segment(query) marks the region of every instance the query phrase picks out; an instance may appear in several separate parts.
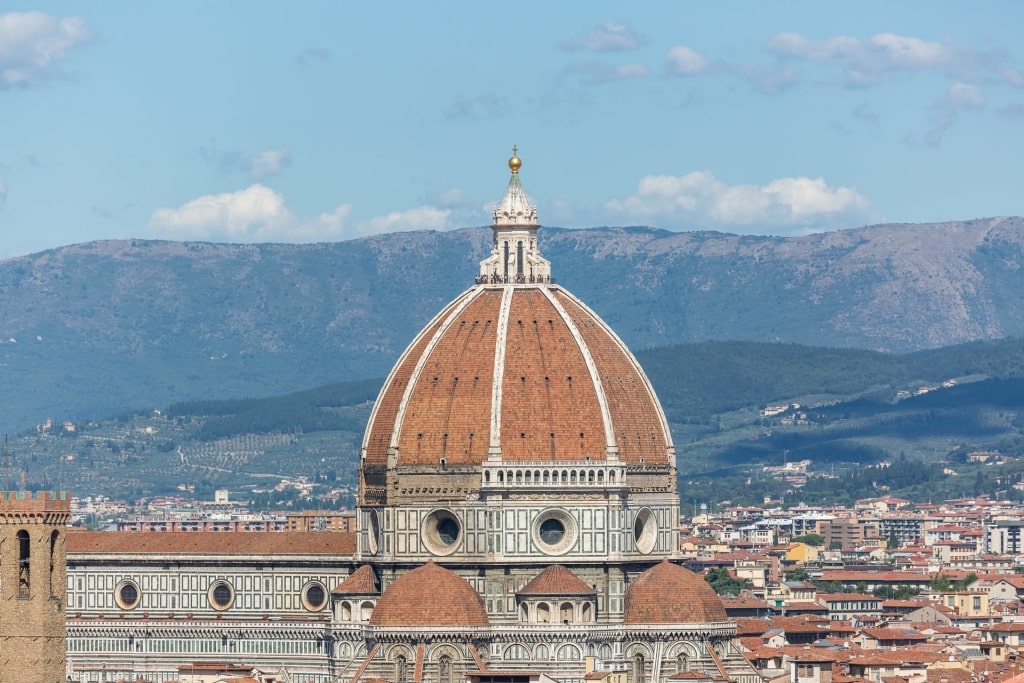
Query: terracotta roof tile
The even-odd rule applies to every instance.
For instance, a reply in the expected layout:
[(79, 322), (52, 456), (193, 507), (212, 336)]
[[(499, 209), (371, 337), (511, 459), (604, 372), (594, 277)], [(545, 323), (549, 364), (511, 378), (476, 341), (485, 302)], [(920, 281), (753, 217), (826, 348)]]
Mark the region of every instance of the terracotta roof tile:
[(429, 560), (426, 564), (400, 576), (385, 589), (370, 618), (370, 625), (389, 627), (414, 627), (418, 626), (447, 627), (485, 626), (489, 624), (482, 598), (465, 579)]
[(690, 570), (665, 560), (640, 574), (631, 584), (626, 595), (624, 624), (692, 623), (720, 622), (729, 620), (722, 601), (707, 582)]
[(337, 587), (332, 590), (332, 594), (353, 595), (380, 595), (379, 583), (371, 565), (362, 565), (350, 575), (343, 580)]
[(352, 555), (355, 550), (355, 536), (353, 532), (143, 532), (117, 531), (87, 531), (71, 530), (67, 536), (67, 554), (158, 554), (162, 555), (193, 554), (243, 555), (248, 554), (272, 555), (295, 554), (317, 554)]
[[(618, 439), (619, 458), (629, 464), (671, 464), (671, 438), (660, 406), (641, 368), (626, 346), (598, 316), (565, 290), (555, 286), (545, 289), (518, 286), (511, 293), (507, 315), (503, 315), (503, 288), (471, 288), (458, 297), (426, 326), (395, 366), (376, 403), (364, 441), (366, 465), (385, 466), (390, 446), (395, 445), (401, 465), (436, 465), (442, 456), (451, 465), (478, 465), (486, 459), (492, 419), (500, 418), (504, 461), (536, 461), (541, 453), (555, 460), (606, 459), (606, 433), (613, 432)], [(492, 415), (495, 389), (501, 393), (500, 414)], [(603, 403), (592, 373), (592, 365), (600, 378)], [(505, 339), (502, 354), (495, 353), (500, 338)], [(500, 387), (493, 386), (495, 376), (503, 378)], [(495, 364), (502, 364), (502, 373), (495, 374)]]
[(587, 584), (564, 566), (555, 564), (548, 567), (539, 573), (516, 593), (519, 596), (526, 596), (530, 595), (547, 596), (594, 595), (595, 589)]

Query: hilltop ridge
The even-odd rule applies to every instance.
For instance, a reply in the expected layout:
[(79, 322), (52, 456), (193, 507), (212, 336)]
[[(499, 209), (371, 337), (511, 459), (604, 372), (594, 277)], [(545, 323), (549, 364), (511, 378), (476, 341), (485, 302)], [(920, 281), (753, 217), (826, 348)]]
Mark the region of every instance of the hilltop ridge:
[[(490, 245), (489, 228), (468, 228), (447, 232), (426, 231), (386, 234), (338, 243), (241, 245), (133, 240), (91, 242), (0, 261), (0, 362), (6, 383), (0, 405), (7, 431), (17, 431), (49, 415), (69, 419), (107, 416), (136, 406), (165, 405), (179, 400), (273, 395), (330, 382), (383, 376), (423, 324), (470, 283)], [(903, 352), (1024, 334), (1024, 219), (1013, 217), (933, 224), (882, 225), (790, 238), (699, 232), (676, 233), (650, 228), (542, 229), (541, 247), (557, 279), (601, 315), (633, 350), (712, 339), (782, 342)]]

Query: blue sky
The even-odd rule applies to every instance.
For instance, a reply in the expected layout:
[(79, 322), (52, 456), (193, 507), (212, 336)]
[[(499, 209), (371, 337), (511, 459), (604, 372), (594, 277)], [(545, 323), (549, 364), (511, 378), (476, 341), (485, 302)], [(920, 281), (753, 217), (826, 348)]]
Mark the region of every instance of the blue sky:
[(39, 10), (0, 3), (0, 258), (96, 239), (131, 237), (239, 242), (341, 240), (388, 231), (485, 225), (504, 189), (511, 146), (519, 145), (523, 183), (546, 226), (651, 225), (668, 229), (791, 235), (884, 222), (926, 222), (1021, 214), (1024, 143), (1024, 2), (733, 2), (569, 3), (109, 2), (48, 2)]

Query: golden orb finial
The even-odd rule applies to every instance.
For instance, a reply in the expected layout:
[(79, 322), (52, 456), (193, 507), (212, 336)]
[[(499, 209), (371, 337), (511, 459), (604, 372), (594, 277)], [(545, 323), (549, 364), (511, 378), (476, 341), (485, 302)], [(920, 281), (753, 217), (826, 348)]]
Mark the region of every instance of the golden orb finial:
[(521, 159), (517, 155), (517, 146), (513, 145), (513, 156), (508, 160), (508, 165), (511, 170), (513, 174), (517, 174), (519, 169), (522, 164)]

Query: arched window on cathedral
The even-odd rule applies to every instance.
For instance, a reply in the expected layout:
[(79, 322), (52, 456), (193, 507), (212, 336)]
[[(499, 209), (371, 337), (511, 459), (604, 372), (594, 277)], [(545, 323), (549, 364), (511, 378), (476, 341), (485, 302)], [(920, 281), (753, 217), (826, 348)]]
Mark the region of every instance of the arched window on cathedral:
[(395, 660), (395, 677), (396, 683), (407, 683), (408, 679), (408, 661), (405, 655), (398, 655)]
[(346, 601), (341, 603), (341, 614), (342, 620), (347, 622), (352, 620), (352, 608), (350, 603)]
[(560, 661), (579, 661), (581, 658), (579, 649), (574, 644), (565, 644), (558, 649), (556, 655), (556, 659)]
[(447, 655), (442, 655), (438, 661), (438, 679), (439, 683), (453, 683), (452, 658)]
[(680, 652), (676, 658), (676, 673), (683, 673), (689, 670), (689, 660), (685, 652)]
[(528, 605), (524, 602), (520, 607), (520, 620), (523, 622), (529, 622), (529, 614)]
[(49, 571), (49, 593), (52, 598), (58, 596), (57, 587), (54, 583), (55, 577), (57, 544), (59, 539), (59, 532), (55, 530), (51, 533), (50, 540)]
[(564, 624), (571, 623), (574, 619), (574, 611), (572, 603), (565, 602), (560, 607), (560, 621)]
[(19, 597), (25, 598), (30, 597), (30, 561), (31, 547), (29, 533), (24, 530), (18, 530), (16, 537), (18, 542), (19, 554), (19, 566), (18, 570), (19, 584)]
[(551, 617), (549, 604), (545, 603), (539, 603), (537, 606), (537, 623), (550, 623)]
[(360, 607), (360, 621), (367, 622), (369, 621), (373, 610), (373, 603), (368, 601), (362, 603)]
[(506, 648), (503, 658), (508, 661), (521, 660), (525, 660), (529, 659), (529, 653), (525, 646), (518, 644), (514, 644)]
[(636, 653), (633, 657), (633, 663), (630, 683), (645, 683), (645, 656), (641, 653)]
[(589, 622), (593, 621), (593, 614), (591, 604), (588, 602), (583, 604), (581, 621), (585, 622)]

